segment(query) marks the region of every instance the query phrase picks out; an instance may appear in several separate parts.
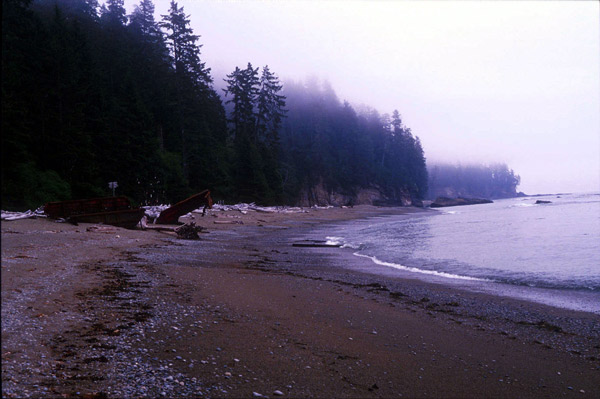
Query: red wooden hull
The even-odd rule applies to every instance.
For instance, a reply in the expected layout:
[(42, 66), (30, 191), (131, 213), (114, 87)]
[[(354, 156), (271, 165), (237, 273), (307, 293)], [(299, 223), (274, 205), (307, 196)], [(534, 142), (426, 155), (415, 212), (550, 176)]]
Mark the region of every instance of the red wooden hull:
[(72, 223), (100, 223), (130, 229), (134, 229), (138, 224), (144, 215), (145, 210), (141, 208), (132, 209), (104, 212), (94, 213), (74, 215), (68, 218), (68, 221)]
[(51, 202), (44, 205), (44, 212), (51, 218), (57, 219), (63, 218), (73, 223), (100, 223), (132, 229), (136, 227), (144, 215), (145, 210), (141, 208), (132, 209), (129, 199), (123, 195), (119, 197), (110, 197)]
[(131, 205), (129, 199), (123, 196), (118, 197), (111, 197), (73, 200), (47, 203), (44, 207), (44, 211), (49, 217), (57, 219), (62, 218), (67, 218), (75, 215), (96, 213), (131, 209)]
[(156, 221), (159, 224), (178, 224), (179, 217), (203, 206), (211, 208), (213, 203), (209, 190), (205, 190), (184, 200), (162, 211)]

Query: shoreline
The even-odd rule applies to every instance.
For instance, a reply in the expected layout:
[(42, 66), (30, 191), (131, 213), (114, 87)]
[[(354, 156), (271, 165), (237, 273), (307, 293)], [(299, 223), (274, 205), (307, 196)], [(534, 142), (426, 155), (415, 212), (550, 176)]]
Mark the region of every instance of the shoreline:
[[(482, 279), (465, 276), (446, 276), (442, 273), (423, 269), (409, 270), (413, 268), (403, 266), (399, 268), (382, 261), (376, 262), (372, 256), (358, 253), (355, 248), (343, 247), (324, 250), (328, 253), (346, 257), (346, 264), (356, 264), (352, 269), (363, 273), (372, 274), (383, 279), (395, 278), (429, 283), (455, 290), (467, 292), (485, 294), (510, 300), (524, 301), (532, 304), (543, 305), (569, 312), (579, 312), (600, 315), (600, 293), (578, 289), (566, 289), (512, 284), (499, 281)], [(328, 229), (341, 227), (348, 222), (366, 220), (371, 217), (378, 218), (388, 216), (397, 216), (398, 213), (387, 214), (383, 213), (345, 220), (330, 220), (322, 221), (314, 227), (308, 228), (302, 235), (298, 235), (297, 240), (319, 241), (328, 236)], [(401, 213), (401, 216), (413, 217), (436, 216), (438, 211), (422, 211)], [(362, 260), (347, 258), (349, 251), (353, 257), (362, 258)]]
[[(179, 240), (164, 232), (132, 231), (106, 226), (56, 224), (46, 220), (27, 220), (2, 223), (2, 363), (3, 397), (199, 397), (250, 397), (254, 395), (294, 397), (482, 397), (597, 396), (600, 379), (599, 315), (571, 311), (405, 278), (384, 279), (360, 271), (361, 258), (335, 248), (295, 248), (289, 243), (324, 223), (393, 213), (406, 214), (406, 209), (358, 208), (321, 210), (297, 215), (222, 213), (194, 219), (209, 231), (198, 241)], [(214, 224), (215, 220), (242, 221), (238, 223)]]

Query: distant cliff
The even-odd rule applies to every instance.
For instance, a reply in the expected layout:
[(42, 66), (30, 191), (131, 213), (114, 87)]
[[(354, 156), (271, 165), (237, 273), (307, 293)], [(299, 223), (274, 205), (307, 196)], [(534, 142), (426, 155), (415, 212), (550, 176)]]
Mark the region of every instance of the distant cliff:
[(457, 198), (461, 197), (466, 198), (483, 198), (492, 199), (509, 198), (518, 196), (517, 187), (520, 182), (520, 177), (511, 169), (505, 164), (481, 165), (472, 165), (432, 164), (428, 166), (429, 180), (428, 199), (434, 199), (438, 197)]
[(408, 190), (392, 193), (386, 192), (376, 184), (369, 187), (356, 187), (355, 189), (347, 191), (328, 189), (322, 182), (308, 189), (305, 189), (300, 192), (300, 197), (297, 203), (298, 206), (311, 206), (315, 205), (322, 206), (328, 205), (339, 206), (368, 205), (374, 205), (383, 206), (387, 205), (404, 206), (408, 206), (415, 205), (414, 200)]

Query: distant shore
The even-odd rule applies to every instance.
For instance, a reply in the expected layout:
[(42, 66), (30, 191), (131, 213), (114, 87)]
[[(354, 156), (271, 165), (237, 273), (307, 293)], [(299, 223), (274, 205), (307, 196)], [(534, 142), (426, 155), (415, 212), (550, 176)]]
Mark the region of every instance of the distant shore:
[(298, 213), (210, 212), (204, 217), (194, 214), (194, 222), (207, 230), (200, 241), (177, 240), (171, 233), (123, 229), (107, 226), (57, 224), (48, 220), (22, 220), (2, 223), (2, 376), (4, 397), (50, 397), (87, 395), (91, 397), (251, 397), (259, 395), (275, 397), (515, 397), (598, 396), (600, 383), (600, 315), (568, 311), (523, 301), (470, 292), (413, 279), (378, 276), (366, 272), (363, 260), (336, 248), (293, 247), (291, 243), (311, 237), (312, 228), (328, 223), (387, 214), (430, 213), (416, 208), (384, 208), (359, 206), (352, 208), (309, 209)]

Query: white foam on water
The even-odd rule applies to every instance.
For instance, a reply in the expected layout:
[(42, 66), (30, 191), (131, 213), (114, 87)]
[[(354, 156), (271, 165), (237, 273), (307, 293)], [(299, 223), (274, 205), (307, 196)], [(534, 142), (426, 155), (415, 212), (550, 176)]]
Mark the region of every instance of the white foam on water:
[(529, 203), (516, 203), (518, 204), (513, 204), (508, 206), (508, 208), (519, 207), (530, 207), (535, 206), (535, 204)]
[(329, 245), (338, 245), (342, 248), (348, 248), (357, 250), (360, 249), (360, 244), (358, 244), (346, 243), (344, 238), (342, 237), (341, 237), (330, 236), (326, 237), (326, 244)]
[(329, 236), (327, 237), (326, 238), (326, 244), (329, 245), (340, 245), (340, 247), (343, 243), (344, 238), (342, 237)]
[(452, 274), (450, 273), (428, 270), (419, 269), (414, 267), (409, 267), (389, 262), (382, 261), (377, 258), (378, 257), (366, 255), (355, 252), (353, 255), (370, 259), (376, 264), (393, 268), (405, 271), (417, 273), (437, 276), (447, 278), (474, 281), (486, 281), (491, 282), (492, 280)]

